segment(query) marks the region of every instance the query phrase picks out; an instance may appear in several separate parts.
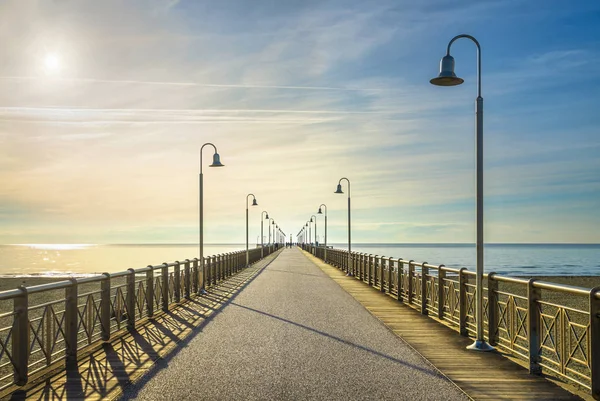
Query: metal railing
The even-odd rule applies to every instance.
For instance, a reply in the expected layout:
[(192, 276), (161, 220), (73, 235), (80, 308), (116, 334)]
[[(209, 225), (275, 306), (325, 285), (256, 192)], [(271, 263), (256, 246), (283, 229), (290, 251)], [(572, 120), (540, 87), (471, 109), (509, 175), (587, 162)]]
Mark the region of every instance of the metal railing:
[[(591, 289), (560, 284), (533, 279), (523, 279), (488, 273), (484, 275), (484, 325), (487, 341), (501, 350), (509, 353), (528, 364), (530, 373), (551, 376), (587, 389), (595, 399), (600, 399), (600, 286)], [(462, 335), (472, 337), (476, 336), (475, 301), (476, 294), (475, 273), (464, 268), (457, 269), (399, 258), (389, 258), (382, 256), (336, 249), (327, 249), (327, 262), (354, 276), (358, 279), (456, 330)], [(325, 255), (324, 248), (305, 245), (304, 249), (324, 260)]]
[[(0, 391), (14, 384), (21, 386), (27, 383), (30, 376), (55, 363), (64, 361), (68, 363), (76, 361), (79, 353), (93, 349), (103, 341), (108, 341), (115, 337), (121, 330), (134, 328), (142, 319), (151, 318), (160, 310), (166, 311), (171, 305), (179, 303), (201, 290), (203, 277), (199, 258), (158, 265), (89, 277), (61, 281), (0, 292)], [(214, 285), (238, 272), (246, 266), (245, 250), (205, 257), (206, 275), (206, 287)], [(249, 262), (253, 263), (261, 259), (261, 248), (249, 250)], [(264, 257), (276, 251), (274, 247), (264, 247)]]

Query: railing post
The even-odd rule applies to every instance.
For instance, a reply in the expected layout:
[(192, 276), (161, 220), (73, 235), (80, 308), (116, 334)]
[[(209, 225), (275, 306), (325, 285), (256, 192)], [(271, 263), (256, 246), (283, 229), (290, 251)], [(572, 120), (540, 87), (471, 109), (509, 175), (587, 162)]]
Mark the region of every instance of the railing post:
[(217, 261), (218, 255), (214, 255), (211, 259), (210, 257), (211, 275), (214, 286), (215, 284), (216, 286), (218, 278), (217, 273)]
[(392, 279), (394, 267), (393, 259), (391, 256), (388, 260), (388, 272), (387, 289), (388, 293), (392, 293), (392, 287), (393, 287), (392, 283)]
[(378, 255), (375, 255), (373, 258), (373, 286), (377, 286), (378, 284), (379, 278), (377, 273), (379, 264), (378, 263)]
[(78, 310), (77, 306), (78, 300), (78, 288), (76, 279), (70, 277), (71, 285), (65, 288), (65, 294), (65, 332), (65, 351), (67, 363), (76, 363), (77, 359), (77, 348), (78, 326)]
[(179, 261), (175, 261), (174, 272), (174, 302), (179, 303), (181, 298), (181, 276), (180, 263)]
[(496, 272), (490, 272), (487, 279), (488, 287), (488, 340), (491, 345), (495, 345), (499, 342), (498, 323), (499, 318), (498, 314), (497, 297), (498, 286), (498, 282), (495, 278)]
[(219, 274), (220, 281), (223, 281), (225, 277), (225, 273), (226, 261), (227, 253), (224, 253), (220, 255), (219, 268), (220, 271)]
[(468, 277), (463, 272), (468, 269), (462, 267), (459, 271), (459, 330), (460, 334), (464, 336), (468, 336), (466, 324), (467, 310), (467, 285)]
[(442, 264), (438, 266), (438, 317), (440, 320), (444, 320), (444, 315), (445, 293), (444, 288), (445, 272), (444, 267), (446, 266)]
[(385, 292), (385, 275), (384, 277), (385, 256), (381, 255), (379, 266), (380, 270), (380, 275), (379, 280), (380, 292), (386, 293)]
[(101, 282), (101, 292), (100, 309), (101, 313), (100, 317), (101, 329), (101, 337), (103, 341), (108, 341), (110, 338), (110, 315), (111, 305), (110, 298), (111, 286), (110, 273), (102, 273), (105, 277)]
[(194, 258), (192, 264), (192, 290), (195, 295), (199, 292), (199, 280), (201, 279), (199, 276), (199, 260), (198, 258)]
[(191, 291), (190, 286), (191, 281), (190, 280), (190, 260), (186, 258), (184, 266), (184, 297), (189, 300)]
[(19, 286), (18, 288), (22, 293), (13, 299), (13, 306), (14, 318), (12, 332), (12, 355), (14, 363), (14, 368), (13, 373), (14, 379), (14, 383), (20, 386), (25, 385), (28, 380), (29, 341), (30, 337), (29, 332), (28, 303), (28, 294), (26, 286)]
[(373, 285), (372, 270), (373, 260), (373, 256), (374, 255), (370, 254), (368, 256), (368, 262), (367, 267), (368, 271), (367, 273), (368, 285), (372, 286)]
[(128, 329), (133, 329), (135, 326), (135, 320), (136, 310), (135, 306), (136, 302), (135, 285), (135, 270), (130, 267), (126, 280), (126, 285), (127, 291), (126, 298), (127, 320), (127, 325)]
[(600, 287), (595, 287), (590, 292), (590, 331), (589, 335), (590, 343), (590, 365), (591, 387), (591, 391), (593, 398), (600, 401), (600, 298)]
[(149, 270), (146, 273), (146, 300), (147, 314), (150, 319), (153, 316), (154, 312), (154, 273), (152, 265), (148, 265)]
[(528, 324), (529, 346), (529, 370), (530, 374), (541, 374), (540, 357), (541, 335), (540, 329), (540, 310), (538, 306), (537, 301), (541, 299), (541, 289), (534, 287), (535, 279), (529, 279), (527, 295), (528, 299)]
[[(217, 265), (218, 272), (217, 277), (219, 282), (221, 282), (224, 278), (225, 263), (226, 253), (218, 254)], [(250, 254), (250, 260), (252, 257), (250, 252)]]
[(398, 258), (397, 271), (397, 281), (396, 285), (397, 295), (397, 300), (402, 302), (403, 298), (403, 288), (404, 262), (402, 258)]
[(169, 282), (168, 263), (162, 263), (161, 272), (161, 278), (162, 282), (161, 291), (162, 292), (161, 296), (162, 300), (161, 304), (163, 311), (167, 311), (169, 303)]
[(206, 276), (206, 280), (205, 282), (207, 287), (211, 286), (213, 283), (212, 265), (211, 262), (213, 258), (210, 256), (203, 258), (204, 268)]
[(408, 277), (407, 275), (408, 287), (407, 289), (408, 293), (408, 305), (412, 304), (413, 300), (413, 294), (414, 288), (413, 290), (414, 284), (413, 285), (414, 267), (414, 260), (410, 260), (408, 263)]
[[(421, 265), (421, 314), (428, 315), (428, 311), (427, 307), (428, 303), (427, 294), (427, 284), (429, 269), (425, 266), (428, 262), (423, 262)], [(433, 288), (431, 293), (433, 296)]]

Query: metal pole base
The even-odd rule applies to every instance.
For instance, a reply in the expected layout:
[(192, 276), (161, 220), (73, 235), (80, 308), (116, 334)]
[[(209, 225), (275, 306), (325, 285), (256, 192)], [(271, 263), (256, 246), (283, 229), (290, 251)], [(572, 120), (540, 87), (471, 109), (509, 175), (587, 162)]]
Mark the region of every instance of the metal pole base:
[(209, 293), (203, 288), (199, 290), (199, 295), (206, 295)]
[(487, 352), (495, 350), (495, 348), (487, 343), (485, 340), (475, 340), (474, 343), (469, 346), (466, 347), (467, 350), (478, 351), (483, 352)]

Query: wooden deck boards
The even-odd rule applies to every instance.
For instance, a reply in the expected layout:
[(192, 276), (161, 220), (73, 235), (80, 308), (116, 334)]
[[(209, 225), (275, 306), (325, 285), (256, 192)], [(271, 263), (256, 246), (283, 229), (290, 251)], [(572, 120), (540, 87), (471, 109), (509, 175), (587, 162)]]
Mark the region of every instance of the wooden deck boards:
[(346, 277), (342, 271), (305, 252), (306, 256), (391, 330), (406, 342), (459, 387), (469, 396), (476, 400), (568, 400), (593, 399), (585, 394), (573, 394), (569, 392), (543, 377), (532, 375), (524, 368), (497, 352), (483, 353), (465, 350), (473, 340), (460, 335), (455, 331), (386, 295), (353, 277)]

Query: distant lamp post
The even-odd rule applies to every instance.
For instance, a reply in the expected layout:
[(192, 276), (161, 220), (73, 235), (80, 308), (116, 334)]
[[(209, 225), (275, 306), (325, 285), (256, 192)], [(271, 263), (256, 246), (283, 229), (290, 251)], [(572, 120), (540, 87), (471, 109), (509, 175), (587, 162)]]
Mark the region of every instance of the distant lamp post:
[(325, 246), (324, 253), (324, 259), (326, 263), (327, 261), (327, 207), (325, 204), (321, 204), (319, 207), (317, 214), (323, 214), (322, 209), (323, 206), (325, 209), (324, 218), (325, 226), (324, 245)]
[(249, 209), (248, 205), (249, 197), (252, 196), (253, 198), (252, 206), (256, 206), (258, 205), (255, 197), (254, 194), (248, 194), (247, 196), (246, 209), (246, 267), (250, 266), (249, 265), (249, 250), (248, 241), (249, 243), (248, 237), (249, 233), (248, 235), (249, 227), (248, 229), (249, 222), (248, 217), (249, 213)]
[(306, 228), (308, 233), (308, 242), (307, 242), (310, 247), (311, 244), (311, 240), (312, 242), (311, 236), (311, 232), (310, 221), (307, 221), (305, 225)]
[(270, 223), (268, 228), (269, 230), (269, 238), (268, 243), (271, 251), (271, 225), (274, 225), (275, 223), (273, 218), (270, 218), (269, 220), (269, 224)]
[(263, 233), (263, 225), (264, 219), (269, 219), (268, 213), (266, 211), (262, 211), (264, 212), (261, 212), (261, 253), (261, 258), (265, 257), (264, 256), (264, 252)]
[(202, 274), (202, 280), (201, 287), (199, 291), (202, 294), (206, 294), (206, 274), (203, 255), (203, 244), (204, 240), (203, 235), (203, 173), (202, 152), (205, 146), (209, 145), (214, 148), (213, 161), (209, 167), (221, 167), (225, 166), (220, 161), (220, 157), (215, 146), (211, 143), (205, 143), (200, 150), (200, 162), (199, 185), (199, 253), (200, 267)]
[(350, 265), (351, 263), (351, 206), (350, 181), (344, 177), (339, 180), (336, 191), (333, 193), (339, 194), (343, 194), (342, 188), (341, 184), (342, 180), (346, 180), (348, 184), (348, 261), (347, 276), (352, 276), (352, 270)]
[(313, 235), (315, 246), (317, 245), (317, 219), (315, 215), (312, 215), (311, 218), (310, 222), (313, 223), (314, 227), (314, 237)]
[(467, 38), (474, 42), (477, 48), (477, 89), (478, 95), (476, 99), (476, 212), (476, 312), (477, 334), (475, 342), (466, 348), (471, 350), (490, 351), (495, 349), (485, 341), (484, 336), (483, 307), (483, 284), (484, 262), (483, 217), (484, 213), (483, 206), (483, 99), (481, 95), (481, 52), (480, 43), (472, 36), (463, 34), (454, 37), (449, 43), (447, 47), (447, 54), (442, 59), (440, 63), (440, 72), (439, 76), (430, 80), (431, 84), (439, 86), (454, 86), (462, 84), (464, 80), (456, 76), (454, 69), (455, 63), (454, 59), (450, 54), (451, 45), (458, 39), (463, 38)]

